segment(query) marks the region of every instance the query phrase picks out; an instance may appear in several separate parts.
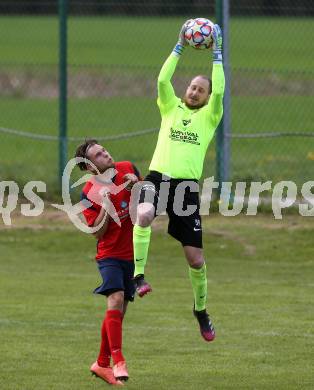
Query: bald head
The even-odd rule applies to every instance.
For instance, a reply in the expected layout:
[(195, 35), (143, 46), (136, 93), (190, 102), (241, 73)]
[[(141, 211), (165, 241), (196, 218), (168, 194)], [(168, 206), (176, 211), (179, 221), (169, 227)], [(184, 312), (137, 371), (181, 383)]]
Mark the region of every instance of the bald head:
[(211, 92), (211, 80), (207, 77), (203, 75), (198, 75), (191, 80), (190, 84), (187, 89), (184, 97), (184, 101), (187, 106), (192, 109), (202, 108), (207, 102)]

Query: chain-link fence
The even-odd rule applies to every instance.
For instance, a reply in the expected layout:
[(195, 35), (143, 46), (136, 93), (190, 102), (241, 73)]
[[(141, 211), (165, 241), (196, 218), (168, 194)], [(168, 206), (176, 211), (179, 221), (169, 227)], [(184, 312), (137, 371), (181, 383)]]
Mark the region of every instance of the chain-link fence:
[[(215, 20), (214, 3), (203, 0), (179, 1), (91, 1), (86, 2), (69, 0), (68, 35), (68, 116), (69, 158), (73, 155), (76, 146), (86, 137), (95, 137), (102, 141), (116, 160), (131, 159), (145, 175), (155, 147), (160, 121), (156, 100), (156, 83), (159, 70), (176, 42), (180, 27), (187, 18), (201, 16)], [(228, 133), (231, 138), (230, 179), (234, 181), (269, 180), (292, 180), (300, 184), (313, 178), (314, 144), (314, 56), (314, 41), (310, 38), (314, 25), (314, 5), (307, 1), (290, 1), (242, 0), (230, 3), (230, 23), (231, 125)], [(59, 26), (57, 1), (19, 1), (1, 2), (0, 45), (0, 107), (1, 111), (0, 132), (1, 151), (0, 158), (0, 180), (14, 180), (21, 184), (31, 180), (45, 180), (49, 193), (58, 192), (58, 109)], [(184, 53), (174, 77), (174, 85), (178, 96), (182, 96), (189, 80), (196, 74), (211, 74), (211, 52), (188, 49)], [(206, 156), (204, 176), (215, 175), (216, 157), (214, 141)]]

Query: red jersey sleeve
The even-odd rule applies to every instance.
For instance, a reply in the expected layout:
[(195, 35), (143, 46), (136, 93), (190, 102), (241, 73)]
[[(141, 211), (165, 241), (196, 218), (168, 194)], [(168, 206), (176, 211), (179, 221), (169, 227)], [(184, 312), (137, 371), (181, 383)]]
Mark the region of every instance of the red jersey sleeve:
[[(101, 206), (90, 200), (88, 198), (85, 192), (83, 191), (81, 195), (81, 201), (84, 208), (83, 213), (84, 216), (87, 223), (90, 228), (94, 225), (95, 221), (98, 216), (100, 212)], [(90, 206), (89, 203), (93, 203)]]

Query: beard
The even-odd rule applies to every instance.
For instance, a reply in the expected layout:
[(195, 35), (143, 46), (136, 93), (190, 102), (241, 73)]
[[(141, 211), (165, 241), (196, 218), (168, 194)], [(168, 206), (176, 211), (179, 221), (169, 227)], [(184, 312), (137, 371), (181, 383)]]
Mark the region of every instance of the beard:
[(198, 109), (202, 107), (206, 104), (206, 101), (202, 103), (199, 102), (195, 104), (191, 105), (188, 102), (186, 96), (184, 96), (183, 101), (188, 108), (191, 109)]

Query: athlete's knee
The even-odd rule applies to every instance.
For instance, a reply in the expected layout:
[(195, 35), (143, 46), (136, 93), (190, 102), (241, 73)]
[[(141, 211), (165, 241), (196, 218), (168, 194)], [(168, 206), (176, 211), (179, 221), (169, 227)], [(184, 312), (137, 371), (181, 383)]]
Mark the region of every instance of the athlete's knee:
[(120, 310), (121, 312), (123, 311), (124, 303), (124, 291), (116, 291), (108, 296), (107, 304), (108, 308), (108, 310)]
[(185, 245), (184, 249), (185, 255), (188, 263), (191, 268), (193, 268), (198, 269), (202, 267), (205, 262), (203, 255), (202, 249), (193, 247), (186, 247)]
[(204, 259), (203, 258), (197, 259), (193, 259), (195, 258), (188, 260), (189, 266), (192, 268), (198, 269), (202, 267), (204, 263)]
[(139, 226), (144, 227), (145, 227), (149, 226), (152, 222), (154, 218), (154, 206), (150, 203), (142, 203), (138, 205), (137, 210), (137, 218), (136, 222)]

